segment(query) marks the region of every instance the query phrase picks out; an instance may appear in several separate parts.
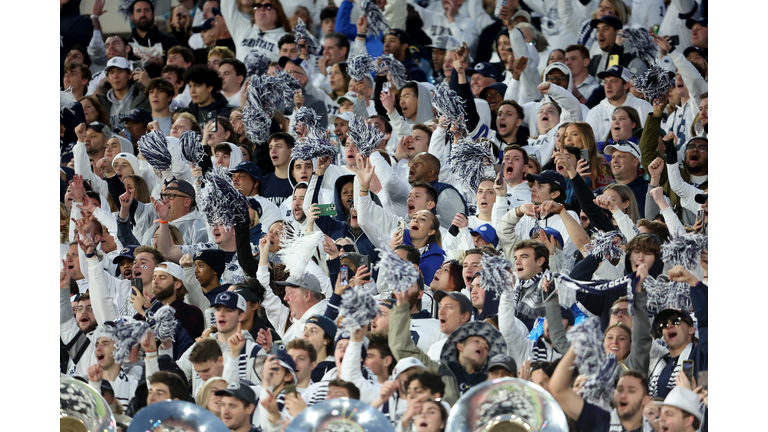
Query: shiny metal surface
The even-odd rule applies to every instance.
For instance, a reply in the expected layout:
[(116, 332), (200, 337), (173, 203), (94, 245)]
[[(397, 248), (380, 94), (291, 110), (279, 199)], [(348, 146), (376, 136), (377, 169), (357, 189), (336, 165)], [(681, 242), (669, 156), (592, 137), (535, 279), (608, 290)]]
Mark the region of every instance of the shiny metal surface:
[(319, 403), (304, 409), (287, 427), (286, 432), (302, 432), (306, 431), (319, 432), (394, 432), (394, 428), (388, 418), (378, 410), (367, 404), (354, 399), (338, 398)]
[(136, 415), (128, 428), (128, 432), (229, 432), (229, 430), (221, 420), (208, 410), (193, 403), (178, 400), (157, 402), (140, 410)]
[(567, 418), (559, 405), (551, 395), (538, 385), (515, 378), (499, 378), (474, 387), (465, 393), (453, 407), (446, 423), (445, 432), (494, 432), (498, 431), (519, 432), (568, 432)]
[(94, 389), (84, 382), (62, 375), (60, 379), (60, 432), (115, 432), (115, 421), (112, 413), (105, 399)]

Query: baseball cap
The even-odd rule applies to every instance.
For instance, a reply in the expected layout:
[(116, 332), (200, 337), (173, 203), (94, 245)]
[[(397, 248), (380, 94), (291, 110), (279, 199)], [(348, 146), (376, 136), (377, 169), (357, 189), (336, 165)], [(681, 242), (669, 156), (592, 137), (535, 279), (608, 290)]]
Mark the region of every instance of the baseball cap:
[(632, 154), (634, 156), (639, 160), (637, 161), (642, 161), (640, 150), (638, 145), (630, 141), (624, 140), (618, 140), (609, 145), (605, 146), (604, 153), (610, 156), (612, 155), (614, 151), (619, 151)]
[(541, 230), (545, 231), (548, 235), (553, 236), (554, 236), (556, 240), (557, 240), (561, 247), (564, 247), (564, 241), (562, 236), (559, 231), (552, 227), (542, 227)]
[(620, 31), (623, 27), (621, 20), (616, 17), (612, 15), (605, 15), (601, 18), (597, 19), (593, 19), (591, 22), (591, 28), (597, 28), (598, 23), (603, 23), (608, 25)]
[(689, 313), (683, 310), (669, 308), (661, 311), (654, 317), (651, 329), (652, 335), (656, 338), (661, 338), (663, 335), (662, 330), (658, 327), (660, 327), (662, 323), (666, 323), (672, 316), (678, 316), (682, 318), (690, 326), (694, 326), (693, 321)]
[(278, 62), (281, 68), (284, 69), (286, 64), (290, 62), (302, 68), (309, 79), (311, 72), (308, 63), (304, 60), (298, 57), (292, 59), (288, 57), (284, 56), (280, 58)]
[(134, 108), (136, 109), (131, 110), (128, 115), (121, 118), (121, 121), (125, 121), (128, 120), (133, 121), (139, 123), (149, 123), (153, 121), (153, 118), (150, 112), (144, 109), (138, 108)]
[(252, 197), (247, 197), (247, 201), (250, 207), (256, 212), (259, 217), (260, 219), (263, 213), (263, 210), (261, 205), (256, 198)]
[(191, 30), (192, 30), (193, 33), (201, 33), (202, 31), (209, 30), (213, 28), (213, 23), (215, 20), (215, 18), (208, 18), (201, 24), (197, 26), (193, 26)]
[(494, 245), (494, 247), (498, 246), (499, 239), (495, 229), (489, 224), (484, 224), (479, 226), (475, 229), (469, 231), (471, 236), (478, 235), (485, 241)]
[(238, 382), (234, 382), (229, 384), (226, 389), (216, 391), (214, 394), (217, 396), (229, 396), (234, 397), (249, 404), (256, 405), (256, 396), (254, 391), (245, 383)]
[(433, 43), (431, 45), (427, 45), (426, 48), (447, 50), (453, 47), (457, 47), (461, 45), (459, 41), (455, 38), (449, 35), (443, 35), (435, 38)]
[(439, 304), (444, 297), (448, 296), (460, 303), (462, 313), (467, 312), (472, 313), (473, 309), (472, 303), (468, 297), (460, 292), (448, 292), (440, 290), (435, 291), (433, 295), (435, 302)]
[(403, 372), (413, 367), (426, 368), (424, 364), (419, 360), (414, 357), (408, 357), (400, 360), (396, 365), (393, 371), (393, 379), (397, 379), (398, 375)]
[(695, 197), (695, 201), (700, 204), (704, 204), (707, 201), (708, 197), (708, 193), (704, 194), (696, 194)]
[(359, 94), (354, 92), (350, 91), (337, 99), (335, 103), (340, 104), (343, 100), (347, 100), (353, 103), (357, 100), (359, 99)]
[(406, 44), (410, 45), (411, 44), (411, 40), (409, 34), (405, 31), (401, 29), (392, 29), (386, 34), (391, 35), (392, 35), (398, 38), (399, 39), (401, 44)]
[(134, 250), (140, 246), (136, 245), (130, 245), (123, 248), (117, 256), (112, 260), (113, 264), (117, 264), (118, 261), (122, 259), (127, 259), (134, 260)]
[(553, 183), (557, 185), (561, 190), (566, 190), (566, 186), (565, 179), (561, 174), (556, 171), (552, 170), (546, 170), (537, 175), (531, 174), (526, 174), (526, 180), (530, 182), (538, 181), (541, 184), (546, 184)]
[(424, 46), (415, 44), (410, 46), (408, 48), (412, 58), (417, 59), (423, 59), (428, 61), (432, 61), (432, 54), (430, 50), (427, 50)]
[(691, 390), (676, 385), (669, 393), (662, 404), (664, 406), (672, 406), (680, 409), (692, 415), (701, 422), (702, 419), (702, 414), (699, 410), (700, 401), (698, 396)]
[(259, 169), (257, 165), (250, 161), (242, 161), (234, 167), (235, 168), (230, 169), (230, 173), (240, 172), (241, 171), (245, 172), (250, 175), (253, 179), (261, 181), (262, 179), (262, 173), (260, 169)]
[(512, 16), (509, 21), (514, 21), (516, 18), (521, 16), (525, 18), (528, 23), (532, 23), (531, 14), (526, 11), (521, 9), (516, 12)]
[(251, 301), (261, 303), (262, 299), (259, 298), (256, 293), (249, 289), (243, 286), (238, 286), (231, 291), (232, 292), (240, 295), (247, 301)]
[(292, 273), (286, 281), (281, 281), (275, 282), (278, 286), (300, 288), (302, 288), (319, 293), (323, 293), (322, 289), (318, 280), (315, 276), (310, 273), (306, 273), (301, 276), (293, 275)]
[(497, 354), (490, 358), (488, 365), (488, 370), (494, 367), (501, 367), (514, 374), (517, 374), (517, 366), (514, 360), (510, 356), (503, 354)]
[(239, 294), (231, 292), (225, 291), (227, 292), (222, 292), (217, 295), (215, 300), (211, 306), (214, 307), (217, 305), (222, 305), (230, 309), (239, 309), (244, 312), (247, 310), (246, 300)]
[(110, 129), (106, 124), (99, 122), (93, 122), (89, 124), (88, 124), (86, 128), (88, 129), (92, 129), (104, 135), (106, 139), (110, 139), (112, 137), (112, 133)]
[(165, 188), (166, 191), (171, 190), (176, 190), (186, 194), (190, 196), (194, 200), (196, 196), (194, 188), (189, 182), (182, 180), (175, 180), (171, 183), (176, 183), (177, 186), (169, 186)]
[(194, 257), (194, 261), (198, 260), (202, 261), (207, 265), (220, 277), (223, 273), (225, 269), (225, 255), (224, 251), (217, 249), (205, 249), (197, 252)]
[(597, 74), (598, 78), (603, 79), (610, 76), (618, 77), (626, 82), (630, 82), (632, 76), (631, 72), (627, 69), (621, 66), (616, 65), (604, 71)]
[(320, 327), (330, 338), (335, 340), (337, 328), (334, 322), (329, 318), (323, 315), (314, 315), (307, 320), (306, 323), (314, 324)]
[(704, 51), (699, 48), (694, 46), (690, 46), (684, 50), (684, 57), (687, 57), (689, 53), (696, 52), (700, 55), (706, 60), (708, 60), (708, 56), (707, 55)]
[(484, 99), (487, 92), (487, 91), (492, 89), (497, 91), (502, 97), (503, 98), (507, 90), (507, 85), (502, 82), (497, 82), (492, 84), (491, 84), (483, 89), (480, 93), (480, 99)]
[(336, 119), (341, 119), (345, 121), (350, 122), (354, 118), (354, 114), (351, 112), (345, 112), (337, 115), (333, 115), (329, 117), (330, 124), (331, 123), (335, 123)]
[(130, 65), (127, 59), (123, 57), (118, 57), (116, 56), (109, 60), (106, 65), (104, 69), (106, 73), (112, 68), (116, 67), (122, 69), (130, 71), (131, 69)]
[(692, 18), (688, 18), (686, 21), (686, 27), (691, 30), (693, 26), (698, 23), (704, 27), (708, 27), (708, 18), (705, 17), (697, 20)]
[[(184, 281), (185, 276), (184, 271), (181, 266), (175, 263), (171, 262), (162, 262), (157, 265), (154, 270), (156, 272), (165, 272), (169, 274), (175, 278)], [(164, 264), (167, 267), (159, 267)]]
[(467, 77), (469, 77), (476, 73), (480, 73), (482, 76), (493, 78), (497, 81), (499, 81), (499, 77), (498, 72), (494, 66), (490, 63), (486, 62), (480, 62), (475, 65), (474, 68), (470, 68), (466, 69), (466, 73)]

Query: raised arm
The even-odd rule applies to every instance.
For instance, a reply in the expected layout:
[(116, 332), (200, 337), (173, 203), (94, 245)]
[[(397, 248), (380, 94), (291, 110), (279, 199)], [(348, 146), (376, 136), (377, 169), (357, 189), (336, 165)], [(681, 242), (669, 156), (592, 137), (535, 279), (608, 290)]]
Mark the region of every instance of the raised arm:
[(584, 407), (584, 400), (571, 388), (570, 383), (573, 372), (573, 364), (577, 354), (573, 348), (569, 348), (558, 364), (551, 378), (549, 385), (549, 392), (556, 400), (567, 416), (574, 420), (579, 418)]
[(154, 209), (157, 214), (159, 221), (159, 226), (157, 230), (157, 249), (161, 251), (165, 255), (167, 260), (178, 263), (182, 255), (182, 251), (180, 247), (172, 244), (171, 232), (168, 223), (169, 214), (170, 210), (161, 202), (156, 201), (154, 198), (150, 198)]

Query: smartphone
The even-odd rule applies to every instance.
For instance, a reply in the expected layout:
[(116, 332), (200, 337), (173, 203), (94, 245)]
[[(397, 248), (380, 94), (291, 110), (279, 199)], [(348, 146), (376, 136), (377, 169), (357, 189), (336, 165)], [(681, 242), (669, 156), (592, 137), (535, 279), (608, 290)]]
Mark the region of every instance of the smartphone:
[(503, 181), (504, 175), (505, 166), (505, 162), (502, 162), (501, 166), (500, 175), (497, 181), (496, 182), (497, 185), (501, 185)]
[(269, 355), (273, 355), (278, 356), (280, 348), (278, 343), (276, 342), (274, 343), (273, 343), (270, 349)]
[(581, 149), (580, 152), (580, 159), (582, 159), (586, 161), (589, 167), (590, 159), (590, 153), (588, 148), (585, 149)]
[(398, 223), (398, 229), (399, 233), (404, 233), (405, 230), (407, 225), (406, 226), (406, 221), (403, 219), (401, 219)]
[(132, 69), (134, 72), (137, 71), (142, 71), (143, 69), (143, 63), (140, 59), (139, 61), (132, 61), (131, 64)]
[(390, 93), (391, 83), (387, 82), (383, 84), (383, 88), (382, 91), (389, 94)]
[(699, 386), (706, 390), (708, 389), (708, 371), (704, 370), (706, 371), (700, 371), (698, 374), (697, 382), (697, 386)]
[(660, 27), (659, 25), (655, 25), (651, 27), (651, 29), (654, 34), (658, 34), (658, 32)]
[(317, 216), (333, 216), (337, 214), (337, 212), (335, 204), (317, 204), (317, 208), (318, 206), (322, 212)]
[(703, 232), (703, 231), (706, 226), (705, 222), (704, 224), (704, 220), (705, 210), (703, 209), (699, 209), (697, 213), (696, 219), (702, 221), (702, 226), (699, 231), (699, 232)]
[(669, 36), (669, 40), (671, 45), (675, 46), (679, 45), (679, 36), (677, 35), (672, 35), (674, 36)]
[(366, 255), (362, 255), (362, 256), (360, 259), (360, 266), (366, 266), (370, 271), (370, 260), (368, 256)]
[(143, 296), (143, 281), (139, 278), (132, 278), (131, 281), (131, 286), (136, 289), (138, 289), (138, 293), (142, 294)]
[(213, 123), (214, 127), (212, 128), (211, 132), (217, 132), (218, 130), (218, 124), (217, 113), (214, 111), (208, 113), (207, 118), (206, 126), (209, 124)]
[[(458, 226), (452, 224), (449, 228), (448, 231), (448, 233), (455, 237), (458, 236), (459, 232), (459, 227), (456, 227)], [(460, 214), (465, 217), (467, 216), (462, 213)]]
[(286, 395), (289, 394), (293, 393), (294, 395), (296, 392), (296, 388), (294, 384), (287, 384), (285, 387), (285, 391)]
[(348, 265), (346, 264), (342, 264), (340, 270), (339, 276), (340, 280), (340, 286), (346, 286), (349, 284), (348, 279)]
[(609, 56), (608, 68), (619, 65), (619, 56), (615, 54)]
[(682, 371), (688, 379), (691, 384), (693, 384), (693, 383), (694, 361), (692, 360), (684, 360), (682, 366)]

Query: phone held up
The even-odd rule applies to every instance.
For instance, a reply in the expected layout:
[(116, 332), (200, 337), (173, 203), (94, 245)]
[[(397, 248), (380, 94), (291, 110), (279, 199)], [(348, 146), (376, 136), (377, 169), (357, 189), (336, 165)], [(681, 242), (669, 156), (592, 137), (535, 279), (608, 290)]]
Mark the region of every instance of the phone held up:
[(209, 124), (213, 123), (214, 125), (212, 129), (211, 128), (211, 132), (217, 132), (218, 130), (218, 124), (217, 113), (214, 111), (212, 111), (208, 113), (207, 118), (207, 124)]

